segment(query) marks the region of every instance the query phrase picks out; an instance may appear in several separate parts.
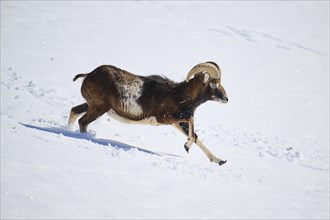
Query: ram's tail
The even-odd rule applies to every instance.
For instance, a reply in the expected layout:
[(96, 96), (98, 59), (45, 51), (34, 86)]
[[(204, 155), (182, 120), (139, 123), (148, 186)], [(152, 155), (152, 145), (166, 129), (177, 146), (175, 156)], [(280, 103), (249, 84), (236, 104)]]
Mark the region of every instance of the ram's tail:
[(81, 77), (85, 77), (88, 75), (86, 74), (77, 74), (73, 79), (73, 81), (75, 81), (79, 78)]

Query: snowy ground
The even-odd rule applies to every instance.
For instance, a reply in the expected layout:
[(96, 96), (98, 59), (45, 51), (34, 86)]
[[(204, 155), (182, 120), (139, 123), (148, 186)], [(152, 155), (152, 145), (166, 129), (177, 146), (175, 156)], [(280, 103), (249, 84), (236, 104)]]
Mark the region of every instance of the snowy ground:
[[(1, 218), (5, 219), (136, 218), (216, 218), (329, 219), (329, 1), (270, 2), (266, 1), (175, 2), (59, 1), (1, 1)], [(170, 126), (158, 127), (122, 124), (104, 116), (91, 124), (87, 135), (79, 134), (77, 123), (73, 132), (65, 128), (70, 108), (83, 102), (80, 93), (81, 81), (72, 82), (73, 75), (83, 72), (89, 72), (101, 64), (111, 64), (141, 75), (161, 74), (180, 82), (195, 64), (208, 60), (219, 63), (223, 72), (223, 85), (230, 97), (227, 106), (209, 102), (203, 105), (195, 112), (197, 134), (215, 154), (229, 161), (221, 167), (209, 162), (202, 152), (195, 145), (187, 155), (183, 146), (187, 139)]]

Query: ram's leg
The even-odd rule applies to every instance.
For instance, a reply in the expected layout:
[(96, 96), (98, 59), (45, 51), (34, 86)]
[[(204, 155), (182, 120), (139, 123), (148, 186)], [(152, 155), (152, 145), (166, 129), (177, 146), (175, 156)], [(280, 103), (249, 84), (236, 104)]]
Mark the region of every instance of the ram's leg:
[(214, 162), (220, 165), (220, 166), (227, 162), (226, 160), (223, 160), (215, 156), (198, 138), (197, 137), (196, 142), (196, 143), (200, 148), (203, 152), (204, 152), (211, 162)]
[(82, 116), (79, 120), (80, 132), (84, 133), (85, 132), (87, 131), (87, 126), (92, 122), (109, 110), (109, 109), (106, 108), (101, 106), (89, 106), (87, 113)]
[[(220, 164), (218, 165), (222, 165), (228, 161), (224, 160), (223, 160), (215, 156), (201, 141), (195, 133), (194, 132), (195, 142), (205, 154), (211, 162), (214, 162)], [(189, 128), (189, 124), (186, 122), (180, 122), (182, 123), (175, 124), (175, 127), (180, 130), (180, 131), (186, 135), (188, 135), (190, 130)]]
[(74, 123), (81, 114), (88, 111), (88, 105), (87, 103), (83, 103), (83, 104), (76, 106), (71, 109), (70, 114), (68, 121), (68, 127), (71, 128)]
[(188, 140), (185, 144), (184, 146), (186, 151), (189, 152), (189, 150), (194, 142), (195, 142), (196, 138), (195, 136), (194, 129), (193, 119), (190, 119), (189, 122), (183, 122), (188, 124), (188, 128), (187, 132)]

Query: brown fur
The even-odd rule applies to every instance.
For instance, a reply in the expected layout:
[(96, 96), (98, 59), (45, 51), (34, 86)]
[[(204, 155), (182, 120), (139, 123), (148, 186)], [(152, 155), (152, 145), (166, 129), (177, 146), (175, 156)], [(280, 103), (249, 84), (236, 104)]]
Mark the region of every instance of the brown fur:
[[(138, 76), (113, 66), (104, 66), (99, 67), (88, 74), (78, 74), (74, 79), (85, 76), (81, 89), (81, 93), (87, 102), (89, 107), (87, 114), (82, 117), (79, 121), (82, 133), (86, 131), (86, 126), (98, 117), (112, 109), (120, 116), (135, 121), (154, 116), (160, 124), (172, 124), (179, 121), (184, 121), (192, 117), (196, 108), (201, 104), (211, 98), (207, 92), (209, 87), (203, 83), (204, 74), (198, 74), (188, 82), (176, 83), (163, 77), (157, 76), (150, 76), (148, 77)], [(119, 97), (118, 84), (121, 84), (133, 81), (137, 77), (142, 80), (144, 84), (141, 96), (136, 102), (142, 107), (143, 113), (138, 116), (133, 116), (123, 110), (120, 103)]]
[[(81, 87), (81, 92), (86, 102), (71, 109), (69, 124), (72, 124), (79, 114), (86, 112), (79, 120), (80, 131), (85, 133), (89, 123), (95, 120), (106, 112), (113, 111), (120, 117), (132, 121), (141, 121), (153, 117), (155, 118), (158, 124), (173, 124), (189, 137), (185, 147), (188, 152), (192, 143), (196, 142), (202, 149), (206, 149), (204, 145), (197, 139), (197, 135), (194, 133), (193, 116), (197, 107), (208, 100), (221, 100), (226, 103), (228, 100), (225, 90), (221, 85), (220, 79), (208, 79), (205, 72), (197, 73), (191, 80), (178, 83), (157, 75), (145, 77), (136, 75), (111, 65), (104, 65), (97, 68), (89, 74), (79, 74), (74, 77), (74, 81), (81, 77), (85, 77)], [(207, 154), (211, 161), (215, 161), (220, 164), (221, 160), (215, 157), (207, 150)], [(218, 87), (211, 86), (212, 83), (218, 85)], [(214, 63), (217, 69), (219, 69), (218, 65)]]

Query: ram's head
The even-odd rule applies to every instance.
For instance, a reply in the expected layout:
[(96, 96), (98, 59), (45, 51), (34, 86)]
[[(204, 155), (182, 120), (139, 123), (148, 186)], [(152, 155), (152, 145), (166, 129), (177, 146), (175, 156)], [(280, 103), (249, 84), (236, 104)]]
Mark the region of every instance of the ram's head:
[(211, 100), (218, 101), (222, 103), (227, 103), (228, 101), (228, 97), (225, 90), (221, 84), (221, 75), (222, 75), (220, 67), (216, 63), (212, 62), (206, 62), (204, 63), (200, 63), (193, 67), (187, 75), (186, 80), (187, 82), (193, 78), (197, 74), (203, 74), (204, 78), (203, 82), (205, 85)]

